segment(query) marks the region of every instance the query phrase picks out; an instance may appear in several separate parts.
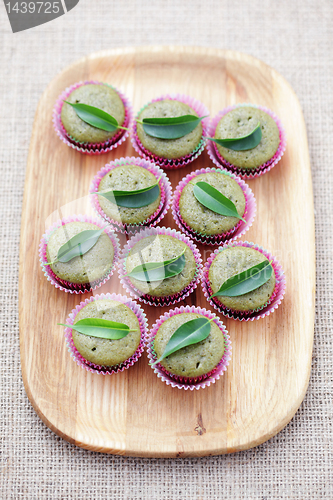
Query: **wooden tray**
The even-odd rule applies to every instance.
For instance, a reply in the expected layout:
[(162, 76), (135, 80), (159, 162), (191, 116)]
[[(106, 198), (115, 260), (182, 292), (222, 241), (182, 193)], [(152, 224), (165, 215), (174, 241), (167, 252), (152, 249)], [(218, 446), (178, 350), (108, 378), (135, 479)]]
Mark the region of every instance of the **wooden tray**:
[[(68, 441), (86, 449), (122, 455), (154, 457), (178, 457), (222, 454), (250, 448), (267, 440), (278, 432), (290, 421), (304, 397), (309, 380), (313, 339), (315, 263), (313, 198), (306, 132), (300, 105), (291, 87), (278, 73), (260, 61), (244, 54), (207, 48), (148, 47), (107, 51), (88, 56), (67, 68), (51, 82), (41, 98), (36, 114), (29, 153), (22, 217), (19, 294), (20, 302), (20, 338), (22, 373), (26, 392), (39, 417), (56, 433)], [(287, 287), (285, 298), (278, 310), (263, 320), (245, 323), (224, 319), (233, 344), (232, 360), (226, 373), (214, 386), (193, 392), (173, 389), (160, 381), (148, 365), (145, 354), (133, 368), (115, 376), (100, 376), (83, 371), (71, 359), (65, 345), (63, 328), (56, 324), (65, 320), (72, 308), (89, 295), (72, 296), (54, 288), (44, 277), (38, 261), (38, 245), (46, 226), (59, 217), (88, 210), (87, 195), (92, 178), (104, 164), (118, 157), (136, 155), (129, 140), (111, 153), (94, 157), (85, 156), (64, 145), (56, 135), (51, 122), (52, 108), (60, 92), (74, 82), (90, 79), (110, 82), (124, 91), (132, 101), (136, 112), (148, 100), (168, 92), (186, 93), (204, 102), (213, 116), (225, 106), (239, 102), (252, 102), (266, 106), (276, 112), (286, 127), (288, 145), (283, 159), (271, 172), (249, 183), (257, 199), (258, 213), (253, 226), (243, 239), (258, 243), (278, 257), (286, 273)], [(170, 173), (173, 188), (189, 171), (212, 165), (206, 152), (190, 166)], [(185, 302), (210, 308), (199, 287)], [(111, 291), (125, 293), (115, 276), (96, 293)], [(150, 326), (167, 309), (145, 307)], [(170, 211), (160, 225), (175, 227)], [(211, 252), (210, 247), (201, 247), (206, 258)]]

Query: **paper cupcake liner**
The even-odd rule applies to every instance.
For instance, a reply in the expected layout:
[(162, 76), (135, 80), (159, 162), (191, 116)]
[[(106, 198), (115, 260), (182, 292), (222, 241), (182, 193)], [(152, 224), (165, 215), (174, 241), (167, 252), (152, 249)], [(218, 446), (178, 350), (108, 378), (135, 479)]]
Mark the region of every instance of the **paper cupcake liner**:
[[(157, 228), (146, 228), (134, 235), (127, 243), (122, 252), (120, 261), (119, 262), (118, 271), (121, 284), (130, 295), (135, 298), (146, 304), (154, 306), (167, 306), (172, 305), (184, 299), (192, 293), (198, 284), (202, 270), (202, 259), (199, 251), (193, 242), (187, 237), (176, 230), (164, 227), (159, 227)], [(155, 297), (149, 294), (145, 294), (133, 286), (129, 278), (125, 277), (126, 271), (126, 259), (130, 251), (139, 240), (152, 235), (165, 235), (172, 236), (184, 242), (191, 250), (194, 256), (196, 264), (196, 270), (193, 278), (190, 284), (185, 287), (182, 291), (173, 295), (162, 297)]]
[[(124, 94), (116, 88), (108, 84), (92, 80), (93, 81), (88, 81), (76, 83), (66, 89), (59, 97), (53, 109), (53, 124), (59, 138), (66, 144), (72, 148), (82, 153), (90, 155), (97, 155), (106, 153), (117, 147), (127, 139), (132, 124), (133, 116), (133, 110), (130, 102)], [(124, 105), (125, 111), (125, 117), (122, 126), (128, 128), (128, 130), (124, 130), (120, 129), (118, 133), (107, 141), (105, 142), (96, 144), (84, 143), (77, 141), (66, 132), (61, 120), (61, 112), (64, 100), (76, 89), (87, 84), (102, 84), (107, 85), (118, 93)]]
[(213, 163), (219, 167), (222, 167), (238, 175), (244, 179), (253, 179), (259, 177), (272, 169), (281, 159), (286, 149), (286, 134), (282, 123), (275, 113), (274, 113), (266, 107), (252, 104), (243, 103), (231, 106), (228, 107), (218, 113), (212, 120), (208, 130), (208, 137), (214, 137), (217, 125), (223, 116), (234, 109), (241, 106), (249, 106), (256, 107), (270, 115), (273, 118), (277, 125), (279, 130), (280, 142), (278, 149), (271, 159), (258, 167), (251, 169), (243, 169), (228, 162), (219, 152), (216, 144), (212, 141), (207, 140), (207, 151)]
[[(253, 321), (270, 315), (280, 304), (284, 296), (286, 287), (286, 280), (282, 268), (277, 259), (266, 250), (254, 243), (239, 241), (220, 247), (213, 252), (208, 259), (204, 267), (202, 277), (202, 288), (207, 301), (219, 312), (229, 318), (244, 321)], [(274, 270), (276, 281), (275, 287), (272, 295), (268, 301), (262, 306), (256, 309), (249, 311), (238, 311), (229, 309), (214, 298), (210, 298), (214, 291), (211, 289), (208, 276), (210, 267), (217, 254), (229, 247), (234, 247), (236, 246), (240, 246), (252, 248), (262, 253), (271, 263)]]
[[(226, 241), (233, 241), (246, 233), (252, 225), (256, 214), (256, 202), (252, 191), (244, 181), (234, 174), (221, 169), (211, 168), (204, 168), (193, 172), (192, 172), (182, 179), (175, 190), (173, 198), (172, 209), (173, 218), (181, 230), (185, 232), (189, 237), (200, 243), (208, 245), (218, 245)], [(185, 186), (194, 178), (201, 174), (208, 173), (211, 172), (219, 172), (229, 176), (235, 180), (242, 189), (246, 202), (245, 211), (243, 217), (246, 221), (246, 223), (240, 220), (235, 227), (228, 231), (217, 235), (207, 235), (197, 232), (188, 225), (182, 218), (179, 208), (179, 203), (180, 197)]]
[[(108, 222), (118, 231), (124, 234), (130, 234), (137, 231), (141, 227), (150, 225), (151, 226), (157, 225), (167, 212), (170, 206), (172, 193), (171, 185), (169, 180), (165, 173), (160, 168), (149, 161), (136, 157), (121, 158), (109, 163), (102, 168), (93, 179), (90, 189), (90, 194), (93, 194), (90, 198), (93, 207), (99, 216)], [(161, 192), (161, 199), (158, 209), (147, 219), (143, 223), (127, 224), (111, 219), (105, 213), (100, 206), (98, 196), (97, 194), (101, 180), (108, 172), (119, 166), (133, 164), (145, 168), (154, 175), (157, 180), (160, 178), (159, 184)]]
[[(131, 140), (134, 148), (140, 156), (151, 160), (156, 164), (165, 169), (175, 169), (182, 168), (196, 159), (203, 152), (206, 140), (205, 138), (207, 131), (209, 121), (208, 117), (202, 120), (202, 138), (197, 147), (189, 154), (177, 159), (168, 159), (160, 157), (145, 148), (142, 144), (137, 134), (137, 128), (136, 121), (134, 120)], [(197, 113), (199, 117), (209, 115), (209, 111), (204, 104), (194, 98), (181, 94), (167, 94), (153, 100), (141, 108), (136, 118), (137, 118), (144, 109), (151, 103), (167, 99), (180, 101), (188, 105)]]
[(177, 314), (184, 313), (195, 313), (204, 315), (209, 319), (214, 319), (214, 323), (218, 326), (223, 333), (224, 339), (225, 350), (220, 361), (212, 371), (198, 378), (188, 378), (176, 376), (171, 374), (160, 364), (151, 367), (159, 378), (168, 385), (186, 390), (198, 390), (215, 383), (223, 374), (229, 364), (231, 356), (231, 341), (227, 331), (224, 325), (218, 317), (213, 313), (203, 308), (192, 306), (182, 306), (169, 311), (161, 316), (153, 326), (147, 340), (147, 347), (148, 357), (151, 364), (156, 361), (157, 357), (154, 350), (154, 340), (158, 330), (164, 321)]
[(54, 273), (50, 267), (46, 265), (47, 261), (46, 251), (48, 242), (53, 232), (63, 225), (72, 222), (85, 222), (94, 224), (102, 229), (104, 223), (100, 220), (84, 215), (74, 215), (58, 221), (51, 226), (42, 237), (39, 247), (39, 251), (40, 263), (45, 276), (50, 283), (61, 290), (66, 292), (78, 294), (89, 292), (101, 286), (109, 280), (113, 274), (119, 255), (120, 247), (118, 239), (111, 227), (105, 227), (104, 231), (109, 237), (112, 243), (114, 250), (114, 257), (111, 270), (99, 279), (91, 283), (75, 284), (61, 279)]
[(73, 325), (76, 316), (81, 309), (90, 302), (103, 299), (109, 299), (121, 302), (130, 308), (137, 317), (140, 325), (141, 339), (138, 348), (132, 356), (120, 364), (110, 367), (100, 366), (86, 360), (75, 347), (72, 336), (72, 329), (68, 327), (65, 328), (65, 338), (68, 350), (71, 356), (78, 366), (90, 372), (105, 375), (109, 375), (121, 372), (127, 369), (135, 363), (141, 356), (144, 350), (147, 336), (147, 327), (148, 325), (146, 315), (140, 306), (135, 302), (129, 298), (118, 294), (112, 294), (108, 293), (93, 296), (82, 302), (73, 309), (66, 321), (67, 324)]

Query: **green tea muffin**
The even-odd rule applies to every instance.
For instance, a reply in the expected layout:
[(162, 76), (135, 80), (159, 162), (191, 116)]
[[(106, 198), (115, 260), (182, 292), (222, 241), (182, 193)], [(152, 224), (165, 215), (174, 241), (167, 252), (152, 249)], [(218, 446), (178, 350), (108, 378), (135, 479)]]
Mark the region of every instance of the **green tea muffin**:
[(136, 266), (145, 263), (166, 261), (181, 255), (185, 248), (185, 266), (182, 272), (178, 275), (155, 282), (144, 282), (131, 277), (129, 279), (132, 285), (143, 294), (149, 295), (153, 297), (165, 297), (174, 295), (179, 293), (191, 283), (196, 273), (196, 262), (192, 250), (182, 241), (172, 236), (158, 234), (149, 236), (142, 239), (131, 249), (126, 260), (126, 269), (127, 273), (131, 272)]
[(97, 225), (88, 222), (74, 221), (62, 225), (53, 231), (47, 243), (46, 252), (47, 262), (53, 263), (49, 266), (60, 282), (70, 287), (72, 285), (87, 285), (96, 282), (105, 276), (112, 268), (114, 260), (115, 250), (114, 246), (109, 236), (103, 232), (98, 239), (92, 248), (82, 255), (73, 258), (67, 262), (56, 261), (59, 249), (69, 240), (74, 236), (85, 230), (100, 229)]
[[(145, 132), (142, 125), (137, 122), (136, 128), (136, 132), (139, 140), (144, 149), (158, 157), (171, 160), (181, 158), (192, 153), (200, 144), (202, 137), (202, 125), (200, 122), (192, 132), (178, 139), (161, 139), (152, 137)], [(198, 116), (194, 109), (187, 104), (177, 100), (165, 99), (150, 103), (142, 110), (138, 117), (141, 121), (145, 118), (177, 117), (190, 114)]]
[[(125, 108), (122, 100), (117, 92), (111, 86), (104, 84), (85, 84), (72, 91), (65, 101), (72, 103), (81, 103), (96, 107), (106, 112), (115, 118), (120, 126), (123, 124), (125, 117)], [(61, 121), (69, 137), (79, 143), (95, 144), (104, 143), (120, 132), (118, 129), (114, 131), (107, 131), (96, 128), (81, 120), (72, 106), (64, 102), (61, 111)]]
[[(143, 167), (132, 164), (127, 164), (110, 170), (101, 180), (97, 191), (106, 191), (115, 190), (132, 191), (142, 189), (156, 184), (157, 180), (153, 173)], [(120, 222), (127, 225), (136, 224), (141, 224), (152, 216), (157, 210), (161, 201), (161, 190), (159, 189), (160, 193), (155, 201), (145, 206), (137, 208), (129, 208), (120, 206), (110, 201), (103, 196), (98, 196), (99, 205), (102, 211), (107, 216), (107, 220)]]
[(216, 189), (235, 204), (238, 214), (242, 217), (245, 211), (246, 203), (245, 197), (242, 189), (238, 183), (229, 175), (222, 172), (211, 171), (211, 172), (201, 174), (194, 177), (186, 184), (181, 193), (179, 200), (179, 215), (181, 219), (187, 226), (192, 231), (199, 234), (211, 236), (222, 235), (229, 232), (239, 224), (240, 219), (221, 215), (207, 208), (197, 200), (193, 193), (194, 184), (202, 180)]
[[(268, 259), (265, 255), (259, 251), (245, 246), (234, 246), (225, 248), (218, 252), (212, 261), (209, 269), (208, 278), (208, 290), (211, 295), (217, 292), (226, 280)], [(215, 296), (212, 300), (228, 310), (249, 313), (264, 307), (270, 300), (275, 289), (276, 280), (274, 271), (268, 281), (256, 289), (243, 295), (232, 297), (228, 297), (221, 295)]]
[(246, 105), (241, 105), (236, 107), (222, 116), (216, 127), (214, 138), (218, 139), (235, 138), (242, 137), (249, 134), (256, 128), (259, 122), (262, 133), (262, 138), (259, 144), (255, 148), (243, 151), (235, 151), (219, 145), (214, 144), (223, 160), (236, 167), (246, 170), (252, 170), (262, 166), (274, 157), (280, 145), (280, 133), (279, 128), (275, 120), (267, 113), (259, 108)]
[[(224, 335), (220, 328), (212, 320), (210, 333), (206, 339), (199, 342), (199, 343), (187, 346), (173, 353), (160, 361), (160, 363), (168, 373), (181, 377), (187, 378), (196, 379), (212, 372), (223, 356), (225, 349), (225, 342)], [(173, 316), (162, 323), (157, 332), (154, 341), (153, 346), (157, 359), (161, 357), (170, 338), (179, 327), (188, 321), (199, 318), (207, 318), (201, 314), (193, 313), (181, 313)]]
[(113, 340), (93, 337), (79, 333), (73, 329), (72, 334), (73, 343), (80, 354), (86, 360), (96, 365), (109, 367), (121, 364), (133, 355), (136, 351), (140, 343), (141, 333), (138, 318), (128, 306), (119, 301), (107, 299), (100, 299), (89, 303), (80, 310), (75, 317), (74, 324), (85, 318), (98, 318), (126, 324), (132, 330), (136, 330), (129, 332), (124, 338)]
[(153, 305), (166, 306), (184, 299), (197, 287), (202, 267), (202, 260), (199, 250), (191, 240), (181, 233), (169, 228), (159, 227), (157, 228), (146, 228), (134, 235), (123, 249), (122, 256), (119, 266), (120, 281), (129, 294), (146, 304)]

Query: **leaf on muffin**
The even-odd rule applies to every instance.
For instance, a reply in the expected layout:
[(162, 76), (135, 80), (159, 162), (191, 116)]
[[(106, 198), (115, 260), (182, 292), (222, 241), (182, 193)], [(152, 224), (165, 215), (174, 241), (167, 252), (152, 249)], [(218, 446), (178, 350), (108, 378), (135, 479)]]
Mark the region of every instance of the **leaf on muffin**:
[(58, 323), (58, 325), (64, 326), (75, 330), (80, 333), (88, 336), (112, 340), (115, 340), (123, 338), (130, 332), (138, 331), (135, 329), (130, 329), (128, 325), (121, 323), (109, 320), (98, 318), (85, 318), (76, 322), (75, 325)]
[(101, 235), (105, 228), (104, 228), (93, 230), (95, 229), (82, 231), (71, 238), (64, 244), (60, 247), (58, 251), (56, 260), (47, 263), (44, 265), (51, 265), (57, 262), (61, 262), (64, 263), (68, 262), (75, 257), (81, 256), (88, 252), (96, 243)]
[(262, 136), (262, 131), (259, 122), (258, 125), (248, 134), (244, 136), (237, 138), (227, 138), (223, 139), (209, 138), (208, 139), (214, 142), (223, 147), (236, 151), (241, 151), (250, 150), (256, 147), (260, 143)]
[(161, 139), (167, 139), (172, 140), (180, 138), (188, 134), (194, 130), (205, 117), (198, 117), (194, 115), (182, 115), (184, 116), (174, 117), (150, 118), (145, 118), (141, 121), (137, 120), (137, 122), (142, 124), (144, 130), (149, 136)]
[(238, 213), (235, 204), (214, 187), (207, 183), (203, 181), (199, 181), (193, 185), (193, 193), (195, 197), (202, 205), (216, 213), (228, 217), (235, 217), (245, 222), (246, 222)]
[(139, 208), (147, 206), (155, 201), (158, 197), (160, 193), (159, 183), (160, 177), (156, 183), (151, 186), (137, 190), (129, 191), (115, 190), (111, 190), (104, 192), (98, 192), (97, 194), (102, 196), (112, 203), (116, 204), (119, 206), (129, 208)]
[(213, 294), (210, 298), (217, 296), (233, 297), (240, 296), (257, 289), (269, 280), (273, 273), (273, 268), (270, 262), (267, 259), (262, 262), (240, 273), (229, 278), (225, 281), (217, 292)]
[(210, 323), (214, 318), (210, 320), (205, 317), (201, 317), (189, 321), (180, 326), (173, 334), (169, 340), (167, 344), (161, 357), (154, 362), (153, 365), (158, 363), (165, 358), (175, 352), (187, 346), (192, 345), (204, 340), (208, 337), (210, 333), (211, 327)]
[(161, 262), (151, 262), (147, 263), (137, 266), (130, 272), (125, 275), (127, 277), (133, 278), (139, 281), (150, 282), (161, 281), (161, 280), (175, 276), (181, 273), (185, 266), (185, 256), (186, 246), (181, 254), (171, 259)]
[(63, 101), (73, 107), (78, 117), (86, 123), (96, 128), (109, 132), (113, 132), (119, 129), (123, 129), (128, 130), (125, 128), (120, 126), (115, 118), (106, 112), (99, 108), (82, 103), (71, 103), (67, 101)]

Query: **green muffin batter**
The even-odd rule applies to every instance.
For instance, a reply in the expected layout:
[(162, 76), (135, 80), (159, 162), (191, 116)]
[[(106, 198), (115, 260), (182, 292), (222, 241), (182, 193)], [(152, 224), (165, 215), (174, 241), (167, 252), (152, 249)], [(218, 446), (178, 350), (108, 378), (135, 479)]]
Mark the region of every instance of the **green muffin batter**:
[[(209, 271), (209, 280), (213, 293), (217, 292), (225, 281), (231, 277), (256, 265), (266, 260), (266, 257), (260, 252), (252, 248), (236, 246), (227, 248), (219, 252), (211, 264)], [(240, 296), (234, 297), (226, 297), (221, 295), (214, 297), (214, 301), (219, 302), (228, 308), (237, 311), (249, 311), (254, 310), (262, 306), (269, 300), (273, 293), (276, 281), (274, 272), (268, 281), (257, 289)]]
[[(50, 266), (53, 272), (61, 279), (73, 283), (81, 284), (84, 283), (91, 283), (103, 277), (112, 267), (114, 255), (114, 249), (111, 241), (107, 234), (102, 233), (93, 247), (88, 252), (83, 255), (75, 257), (66, 263), (56, 262)], [(99, 227), (91, 223), (83, 222), (72, 222), (61, 226), (52, 233), (48, 242), (46, 254), (48, 263), (55, 261), (60, 247), (77, 234), (85, 230), (100, 229)]]
[(137, 242), (131, 250), (126, 260), (126, 273), (131, 272), (135, 267), (144, 263), (153, 262), (162, 262), (180, 256), (185, 248), (185, 266), (181, 273), (175, 276), (167, 278), (161, 281), (147, 283), (131, 277), (129, 279), (135, 288), (139, 289), (142, 293), (155, 297), (166, 297), (180, 292), (189, 285), (195, 276), (196, 268), (196, 264), (194, 256), (190, 248), (182, 241), (172, 236), (166, 235), (151, 235)]
[(242, 190), (238, 183), (227, 174), (215, 172), (212, 172), (199, 175), (192, 179), (184, 188), (179, 200), (179, 210), (182, 218), (187, 225), (192, 229), (198, 233), (206, 235), (212, 235), (221, 234), (230, 230), (239, 223), (239, 219), (235, 217), (225, 217), (214, 212), (202, 205), (195, 197), (193, 193), (193, 185), (200, 181), (204, 181), (218, 190), (235, 204), (237, 211), (240, 216), (244, 216), (245, 206), (246, 204), (244, 195)]
[(78, 321), (85, 318), (98, 318), (118, 322), (128, 325), (130, 329), (137, 330), (134, 332), (129, 332), (124, 338), (114, 340), (91, 337), (72, 330), (73, 341), (76, 348), (83, 357), (87, 360), (98, 365), (105, 366), (114, 366), (123, 362), (132, 356), (138, 348), (141, 336), (139, 322), (136, 315), (132, 312), (130, 308), (123, 303), (109, 299), (101, 299), (89, 303), (80, 310), (75, 318), (74, 324)]
[[(156, 184), (157, 180), (155, 176), (149, 171), (142, 167), (134, 165), (124, 165), (113, 169), (102, 178), (97, 191), (119, 190), (132, 191), (142, 189)], [(100, 207), (109, 218), (115, 221), (121, 222), (124, 224), (139, 224), (144, 222), (155, 213), (159, 206), (161, 199), (161, 193), (153, 203), (146, 206), (138, 208), (129, 208), (118, 206), (102, 196), (98, 197)]]
[[(200, 122), (192, 132), (178, 139), (161, 139), (149, 136), (144, 130), (142, 124), (137, 123), (137, 134), (143, 146), (149, 151), (160, 157), (168, 159), (177, 159), (192, 153), (200, 143), (202, 136), (202, 125)], [(142, 121), (145, 118), (177, 117), (189, 114), (199, 116), (191, 107), (184, 103), (179, 101), (166, 99), (152, 103), (146, 106), (137, 118)]]
[[(201, 376), (212, 371), (222, 358), (224, 351), (224, 337), (222, 332), (218, 326), (212, 320), (210, 334), (206, 339), (198, 343), (185, 347), (163, 359), (160, 363), (172, 374), (180, 376), (193, 378)], [(164, 322), (160, 327), (156, 335), (154, 342), (154, 349), (158, 359), (163, 353), (168, 342), (175, 331), (183, 324), (193, 319), (205, 317), (200, 314), (194, 313), (182, 313), (173, 316)]]
[[(120, 126), (123, 124), (125, 116), (125, 109), (122, 101), (117, 92), (107, 85), (101, 84), (89, 84), (81, 86), (72, 92), (66, 99), (70, 103), (81, 103), (96, 107), (106, 112), (115, 118)], [(76, 113), (73, 107), (64, 102), (61, 113), (61, 121), (69, 136), (78, 142), (94, 144), (105, 142), (119, 132), (119, 129), (112, 132), (105, 131), (92, 126), (80, 119)]]
[(216, 144), (218, 150), (222, 157), (230, 163), (238, 167), (245, 169), (253, 169), (265, 163), (273, 157), (277, 150), (280, 142), (278, 126), (271, 116), (265, 112), (255, 107), (247, 106), (239, 106), (223, 116), (216, 127), (215, 138), (220, 139), (241, 137), (249, 134), (255, 129), (259, 121), (262, 133), (262, 138), (258, 146), (250, 150), (240, 151), (234, 151)]

